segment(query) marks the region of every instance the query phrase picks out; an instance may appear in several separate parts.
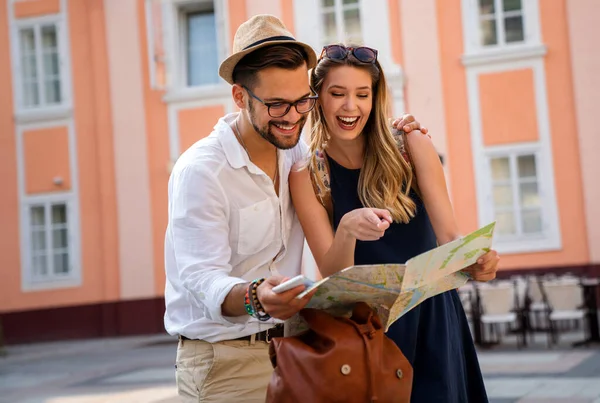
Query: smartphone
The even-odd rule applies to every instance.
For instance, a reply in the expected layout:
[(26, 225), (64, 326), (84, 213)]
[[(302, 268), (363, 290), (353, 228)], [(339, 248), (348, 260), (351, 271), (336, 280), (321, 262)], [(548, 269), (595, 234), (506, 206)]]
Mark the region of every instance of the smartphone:
[(278, 285), (273, 288), (273, 292), (278, 293), (282, 293), (289, 290), (299, 286), (304, 285), (308, 287), (312, 285), (312, 281), (301, 275), (299, 275), (286, 281)]

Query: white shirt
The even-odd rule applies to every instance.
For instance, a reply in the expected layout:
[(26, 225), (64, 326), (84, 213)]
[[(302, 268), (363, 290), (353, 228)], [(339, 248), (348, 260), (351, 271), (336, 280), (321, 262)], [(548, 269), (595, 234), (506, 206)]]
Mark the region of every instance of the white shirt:
[(179, 157), (171, 173), (168, 190), (169, 212), (165, 243), (165, 258), (166, 280), (165, 294), (166, 310), (164, 321), (168, 333), (211, 342), (233, 339), (262, 331), (273, 326), (277, 321), (261, 322), (247, 315), (239, 317), (223, 317), (220, 306), (233, 286), (277, 273), (290, 277), (300, 274), (304, 237), (301, 227), (292, 205), (289, 192), (288, 177), (292, 164), (306, 157), (307, 147), (303, 141), (290, 150), (279, 150), (280, 197), (275, 193), (272, 180), (250, 160), (246, 152), (237, 140), (230, 126), (238, 114), (229, 114), (218, 121), (210, 135), (194, 144)]

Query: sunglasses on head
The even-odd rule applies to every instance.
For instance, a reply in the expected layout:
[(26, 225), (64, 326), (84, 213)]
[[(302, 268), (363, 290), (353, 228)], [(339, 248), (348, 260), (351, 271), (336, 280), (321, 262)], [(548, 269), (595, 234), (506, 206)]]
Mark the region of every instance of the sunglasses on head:
[(324, 57), (335, 60), (345, 60), (351, 53), (359, 62), (366, 63), (375, 63), (377, 59), (378, 51), (374, 49), (367, 47), (348, 47), (341, 45), (327, 45), (329, 46), (324, 46), (320, 56), (320, 60)]

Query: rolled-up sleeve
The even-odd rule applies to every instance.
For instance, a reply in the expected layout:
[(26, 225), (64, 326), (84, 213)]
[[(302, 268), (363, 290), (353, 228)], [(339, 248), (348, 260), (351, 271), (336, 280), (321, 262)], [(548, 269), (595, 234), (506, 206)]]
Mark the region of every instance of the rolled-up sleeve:
[(225, 325), (239, 324), (247, 321), (250, 317), (229, 318), (222, 315), (221, 307), (227, 295), (235, 285), (246, 282), (240, 278), (230, 276), (232, 268), (230, 264), (231, 250), (229, 242), (229, 214), (228, 201), (221, 185), (213, 173), (202, 167), (190, 165), (182, 167), (172, 178), (172, 182), (169, 219), (172, 232), (174, 253), (180, 281), (187, 290), (204, 305), (206, 317)]
[(295, 172), (300, 171), (307, 168), (310, 161), (310, 151), (308, 146), (302, 138), (301, 138), (297, 146), (290, 150), (292, 157), (292, 164), (291, 171)]

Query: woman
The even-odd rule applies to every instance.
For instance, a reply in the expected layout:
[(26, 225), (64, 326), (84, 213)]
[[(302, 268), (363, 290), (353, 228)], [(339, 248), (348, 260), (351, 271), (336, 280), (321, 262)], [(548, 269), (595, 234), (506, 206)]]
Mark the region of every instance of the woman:
[[(340, 45), (331, 45), (324, 48), (318, 63), (311, 73), (311, 85), (319, 96), (318, 106), (311, 112), (311, 154), (310, 169), (298, 169), (290, 174), (290, 187), (294, 204), (308, 242), (322, 275), (326, 276), (353, 264), (403, 263), (412, 257), (460, 237), (446, 187), (441, 163), (429, 137), (412, 133), (403, 139), (408, 158), (401, 153), (387, 123), (386, 112), (388, 104), (386, 81), (374, 49), (363, 47), (353, 48)], [(474, 346), (463, 309), (455, 289), (427, 300), (395, 322), (389, 330), (388, 336), (395, 341), (414, 368), (412, 402), (486, 402), (487, 398)], [(331, 216), (315, 193), (310, 174), (316, 172), (320, 157), (325, 158), (330, 180)], [(492, 250), (466, 270), (475, 280), (486, 281), (494, 278), (499, 257)]]

